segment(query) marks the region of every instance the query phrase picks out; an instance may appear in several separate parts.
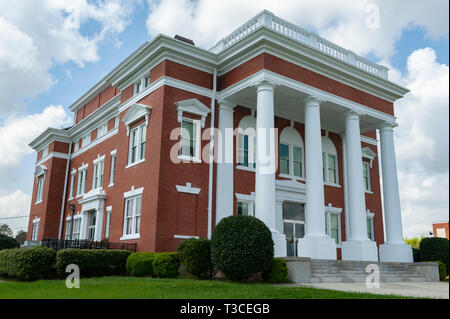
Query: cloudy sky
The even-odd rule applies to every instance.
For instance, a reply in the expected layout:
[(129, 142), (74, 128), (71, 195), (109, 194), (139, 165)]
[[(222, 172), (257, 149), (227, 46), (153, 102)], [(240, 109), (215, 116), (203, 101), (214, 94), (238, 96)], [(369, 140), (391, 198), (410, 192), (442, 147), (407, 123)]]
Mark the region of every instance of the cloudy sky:
[[(148, 1), (117, 0), (103, 1), (73, 0), (0, 0), (0, 222), (8, 221), (15, 230), (26, 228), (27, 218), (5, 219), (1, 218), (26, 216), (29, 211), (35, 156), (27, 144), (48, 126), (59, 128), (71, 124), (73, 116), (67, 107), (91, 87), (145, 41), (150, 40), (160, 32), (171, 36), (179, 34), (194, 40), (197, 45), (208, 48), (263, 9), (267, 9), (287, 20), (319, 34), (327, 39), (370, 59), (390, 67), (390, 80), (409, 88), (411, 92), (395, 105), (399, 126), (396, 130), (396, 149), (405, 236), (410, 237), (428, 233), (433, 221), (448, 220), (449, 208), (449, 33), (448, 0), (412, 1), (392, 0), (278, 0), (170, 0)], [(374, 23), (373, 16), (379, 12), (379, 23)]]

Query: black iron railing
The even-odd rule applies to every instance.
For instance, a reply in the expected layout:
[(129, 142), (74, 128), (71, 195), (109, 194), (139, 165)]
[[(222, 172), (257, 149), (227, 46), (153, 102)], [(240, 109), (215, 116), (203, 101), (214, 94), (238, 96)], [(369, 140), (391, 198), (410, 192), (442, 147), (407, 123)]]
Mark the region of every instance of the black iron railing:
[(128, 250), (132, 252), (136, 252), (137, 243), (117, 243), (105, 241), (100, 242), (87, 240), (74, 240), (54, 239), (44, 238), (41, 243), (42, 246), (44, 246), (58, 250), (70, 248), (87, 249), (117, 249)]

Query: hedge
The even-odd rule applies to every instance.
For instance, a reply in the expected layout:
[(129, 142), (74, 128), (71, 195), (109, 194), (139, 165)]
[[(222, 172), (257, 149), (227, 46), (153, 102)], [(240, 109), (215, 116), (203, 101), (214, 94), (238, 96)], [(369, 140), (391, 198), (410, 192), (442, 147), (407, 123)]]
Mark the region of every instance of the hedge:
[(4, 234), (0, 234), (0, 250), (15, 248), (19, 248), (20, 246), (16, 239), (13, 238), (5, 235)]
[(153, 276), (153, 263), (155, 254), (150, 252), (138, 252), (130, 255), (127, 259), (126, 264), (126, 268), (128, 273), (133, 276)]
[(180, 264), (179, 256), (177, 252), (168, 252), (164, 253), (155, 253), (153, 264), (153, 275), (157, 277), (166, 278), (174, 278), (178, 276), (178, 271)]
[(248, 279), (255, 273), (269, 271), (272, 264), (274, 253), (274, 245), (271, 232), (267, 226), (260, 220), (251, 216), (234, 215), (222, 219), (216, 226), (212, 234), (211, 241), (211, 254), (212, 262), (215, 268), (222, 271), (230, 280), (240, 281)]
[(84, 277), (118, 275), (123, 275), (126, 271), (126, 261), (131, 252), (126, 250), (91, 249), (78, 249), (71, 248), (58, 251), (56, 255), (57, 259), (56, 265), (58, 274), (63, 277), (67, 275), (66, 270), (67, 265), (72, 264), (78, 265), (80, 269), (80, 275)]
[(51, 267), (55, 259), (55, 253), (53, 249), (45, 247), (40, 246), (32, 248), (15, 249), (2, 250), (0, 253), (0, 276), (6, 276), (13, 279), (22, 280), (35, 280), (48, 278), (51, 270)]
[(288, 268), (285, 260), (280, 258), (274, 258), (270, 270), (265, 272), (261, 275), (265, 282), (266, 281), (272, 283), (284, 283), (288, 282)]
[(213, 266), (211, 260), (211, 245), (210, 240), (206, 239), (193, 239), (193, 238), (185, 241), (181, 244), (177, 250), (179, 254), (180, 259), (180, 263), (185, 267), (187, 271), (198, 278), (202, 279), (206, 279), (212, 277), (213, 273)]
[(423, 260), (433, 261), (437, 262), (438, 261), (442, 261), (446, 265), (447, 275), (449, 268), (449, 239), (443, 238), (431, 237), (433, 238), (425, 238), (421, 241), (420, 246), (420, 259)]

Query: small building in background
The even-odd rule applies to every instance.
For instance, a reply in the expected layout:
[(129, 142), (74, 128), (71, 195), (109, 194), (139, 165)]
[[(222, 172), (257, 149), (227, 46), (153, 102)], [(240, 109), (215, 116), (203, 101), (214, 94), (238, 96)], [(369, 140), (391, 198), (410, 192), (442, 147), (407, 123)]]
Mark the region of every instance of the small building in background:
[(434, 222), (433, 225), (433, 236), (436, 237), (449, 239), (449, 222), (447, 221), (444, 222), (442, 221), (438, 222)]

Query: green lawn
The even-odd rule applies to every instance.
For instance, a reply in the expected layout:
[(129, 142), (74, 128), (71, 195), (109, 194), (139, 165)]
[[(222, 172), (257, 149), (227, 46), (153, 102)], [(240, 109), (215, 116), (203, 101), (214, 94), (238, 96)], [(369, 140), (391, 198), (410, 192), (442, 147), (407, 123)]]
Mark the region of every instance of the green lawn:
[(215, 280), (171, 279), (124, 277), (102, 277), (81, 279), (79, 289), (74, 288), (70, 289), (66, 288), (64, 280), (43, 280), (32, 282), (0, 281), (0, 299), (6, 298), (25, 299), (29, 298), (46, 299), (53, 299), (60, 298), (64, 299), (113, 298), (129, 298), (190, 299), (250, 299), (254, 298), (261, 299), (369, 299), (402, 298), (398, 296), (361, 293), (342, 292), (302, 287), (290, 287), (256, 283), (250, 284), (244, 284)]

